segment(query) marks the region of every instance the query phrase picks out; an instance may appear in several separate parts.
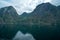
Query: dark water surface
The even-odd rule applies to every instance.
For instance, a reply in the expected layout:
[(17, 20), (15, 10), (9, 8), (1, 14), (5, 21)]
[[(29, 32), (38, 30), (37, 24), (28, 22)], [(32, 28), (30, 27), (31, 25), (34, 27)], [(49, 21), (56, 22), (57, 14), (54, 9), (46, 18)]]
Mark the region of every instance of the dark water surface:
[(36, 25), (27, 25), (15, 24), (0, 24), (0, 40), (4, 38), (4, 39), (8, 40), (12, 40), (16, 34), (19, 30), (23, 33), (26, 34), (24, 33), (29, 33), (33, 35), (33, 37), (37, 40), (60, 40), (60, 25), (57, 25), (53, 26), (55, 25), (50, 26), (46, 26)]

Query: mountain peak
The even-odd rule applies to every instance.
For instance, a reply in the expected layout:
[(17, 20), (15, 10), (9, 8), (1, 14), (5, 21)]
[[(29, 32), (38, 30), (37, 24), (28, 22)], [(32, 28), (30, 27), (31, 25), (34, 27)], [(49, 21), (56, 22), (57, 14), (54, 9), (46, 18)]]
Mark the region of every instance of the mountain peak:
[(5, 13), (12, 13), (12, 12), (16, 13), (16, 9), (15, 8), (11, 6), (6, 6), (8, 7), (4, 7), (0, 9), (0, 11), (1, 11)]
[(13, 6), (8, 6), (9, 8), (13, 8)]
[(18, 15), (14, 7), (10, 6), (6, 6), (8, 7), (4, 7), (0, 9), (0, 14), (3, 15), (8, 15), (6, 14), (13, 16), (14, 16)]
[(29, 14), (25, 12), (20, 16), (24, 17), (29, 15)]
[(53, 14), (55, 9), (56, 11), (56, 6), (55, 6), (48, 2), (49, 3), (43, 3), (37, 6), (35, 10), (34, 11), (35, 13), (39, 13), (42, 14), (47, 11), (49, 12), (53, 12)]
[(12, 6), (8, 6), (6, 7), (0, 8), (1, 9), (6, 9), (4, 8), (9, 9), (14, 9), (14, 7)]
[(43, 3), (37, 6), (37, 7), (44, 6), (55, 6), (48, 2), (47, 3)]
[(25, 12), (21, 15), (26, 14), (28, 13)]

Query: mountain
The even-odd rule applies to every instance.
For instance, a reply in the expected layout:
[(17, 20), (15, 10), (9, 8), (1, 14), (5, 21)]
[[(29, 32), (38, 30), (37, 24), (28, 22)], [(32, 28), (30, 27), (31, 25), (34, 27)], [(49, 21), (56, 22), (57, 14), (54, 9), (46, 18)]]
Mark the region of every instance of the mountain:
[[(57, 7), (57, 11), (58, 11), (58, 16), (60, 16), (60, 6)], [(59, 17), (58, 18), (59, 18)]]
[(43, 3), (39, 5), (38, 5), (34, 11), (31, 13), (35, 14), (35, 13), (39, 15), (39, 16), (43, 15), (43, 17), (46, 13), (46, 12), (51, 14), (55, 14), (57, 10), (56, 11), (56, 6), (53, 5), (49, 3)]
[[(20, 30), (21, 31), (24, 33), (27, 33), (25, 32), (30, 33), (34, 36), (34, 38), (37, 40), (46, 40), (44, 39), (48, 40), (52, 40), (53, 38), (53, 40), (58, 39), (60, 39), (59, 37), (60, 35), (60, 6), (55, 6), (49, 3), (43, 3), (39, 5), (38, 5), (33, 12), (29, 13), (24, 12), (22, 15), (18, 15), (15, 9), (16, 8), (11, 7), (13, 6), (3, 7), (5, 8), (0, 8), (0, 40), (2, 40), (4, 39), (3, 38), (7, 40), (10, 39), (14, 38), (15, 33)], [(1, 39), (1, 38), (2, 38), (2, 39)]]
[[(50, 25), (54, 24), (54, 26), (56, 22), (56, 18), (57, 14), (56, 16), (57, 12), (57, 7), (49, 3), (43, 3), (39, 5), (38, 5), (35, 10), (31, 13), (29, 15), (26, 19), (26, 23), (29, 24), (29, 23), (34, 24), (38, 24), (41, 25), (39, 24), (44, 25)], [(25, 21), (25, 20), (24, 19), (24, 21)]]
[(29, 13), (24, 12), (24, 13), (20, 15), (21, 20), (22, 19), (26, 19), (29, 15)]
[(28, 13), (24, 12), (21, 16), (21, 17), (25, 17), (29, 15)]
[(16, 8), (14, 8), (11, 6), (6, 7), (2, 8), (0, 8), (0, 24), (13, 24), (17, 23), (20, 24), (24, 24), (37, 25), (52, 25), (52, 24), (56, 25), (56, 21), (60, 22), (58, 21), (60, 18), (59, 19), (60, 15), (60, 6), (55, 6), (49, 3), (43, 3), (39, 5), (38, 5), (33, 12), (29, 13), (24, 12), (22, 15), (18, 15), (15, 9)]
[(11, 7), (13, 6), (7, 6), (9, 7), (0, 8), (0, 24), (12, 24), (16, 22), (17, 21), (15, 21), (18, 15), (15, 9), (16, 8)]

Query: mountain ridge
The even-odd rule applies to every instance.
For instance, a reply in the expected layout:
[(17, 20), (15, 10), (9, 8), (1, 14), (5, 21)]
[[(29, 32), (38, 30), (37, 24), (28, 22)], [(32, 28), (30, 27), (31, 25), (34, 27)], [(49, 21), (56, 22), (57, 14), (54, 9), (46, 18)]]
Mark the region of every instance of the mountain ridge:
[[(29, 13), (29, 14), (25, 12), (21, 15), (18, 15), (15, 9), (16, 8), (10, 7), (12, 6), (8, 7), (7, 7), (0, 9), (0, 36), (0, 40), (3, 40), (1, 38), (3, 38), (7, 40), (14, 38), (14, 34), (15, 35), (17, 31), (22, 31), (25, 35), (26, 31), (27, 33), (31, 33), (34, 37), (36, 40), (46, 40), (44, 39), (48, 40), (51, 40), (60, 39), (59, 37), (60, 35), (60, 6), (57, 6), (51, 5), (49, 2), (47, 6), (44, 2), (41, 6), (41, 4), (38, 6), (36, 8), (33, 12)], [(10, 10), (5, 10), (5, 9), (9, 9)], [(9, 12), (8, 13), (8, 11), (9, 11)]]
[[(34, 22), (33, 22), (35, 20), (35, 23), (37, 21), (37, 24), (44, 24), (45, 22), (47, 22), (47, 24), (51, 25), (51, 24), (56, 22), (57, 7), (49, 3), (43, 3), (37, 6), (34, 11), (29, 14), (29, 16), (27, 17), (27, 22), (29, 22), (29, 21), (34, 24)], [(33, 20), (33, 21), (32, 20)], [(41, 23), (42, 22), (42, 23)]]
[(1, 19), (0, 24), (2, 23), (3, 24), (7, 24), (5, 23), (9, 24), (15, 22), (15, 20), (18, 15), (15, 9), (16, 8), (11, 7), (13, 6), (10, 6), (2, 8), (0, 10), (0, 21)]
[[(60, 11), (60, 10), (57, 9), (60, 9), (57, 6), (55, 6), (49, 3), (43, 3), (37, 6), (34, 11), (28, 14), (28, 13), (25, 12), (22, 15), (18, 15), (16, 11), (12, 6), (9, 6), (9, 7), (4, 7), (4, 8), (2, 8), (2, 13), (1, 13), (1, 11), (0, 11), (0, 16), (2, 16), (1, 14), (3, 14), (3, 13), (10, 13), (8, 15), (12, 16), (10, 18), (12, 18), (10, 20), (13, 22), (14, 21), (15, 24), (16, 22), (20, 24), (26, 24), (27, 23), (27, 24), (31, 24), (32, 25), (32, 24), (39, 24), (39, 25), (42, 24), (42, 25), (52, 25), (53, 23), (56, 23), (57, 17), (59, 18), (58, 16), (60, 12), (59, 11)], [(6, 11), (4, 10), (5, 8), (9, 9), (9, 10), (6, 10)], [(7, 15), (7, 14), (4, 14), (4, 15)], [(5, 19), (2, 19), (2, 20), (5, 20)], [(10, 10), (10, 12), (8, 12)], [(3, 12), (3, 11), (5, 11), (5, 12)], [(7, 16), (8, 18), (9, 16)], [(14, 20), (12, 21), (12, 20)], [(1, 9), (0, 9), (1, 10)], [(58, 12), (59, 12), (59, 13)], [(57, 16), (57, 17), (56, 17)], [(2, 17), (3, 18), (3, 17)], [(9, 19), (9, 18), (8, 19)], [(12, 19), (12, 20), (11, 20)], [(59, 20), (59, 19), (58, 19)], [(8, 20), (7, 21), (8, 21)], [(9, 23), (9, 22), (8, 23)]]

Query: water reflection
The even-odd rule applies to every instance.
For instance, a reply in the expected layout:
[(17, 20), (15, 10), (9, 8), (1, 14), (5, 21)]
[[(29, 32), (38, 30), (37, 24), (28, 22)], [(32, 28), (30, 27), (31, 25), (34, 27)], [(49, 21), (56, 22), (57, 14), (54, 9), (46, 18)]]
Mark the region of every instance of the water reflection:
[(32, 35), (28, 33), (24, 34), (20, 31), (18, 31), (13, 39), (14, 40), (35, 40)]

